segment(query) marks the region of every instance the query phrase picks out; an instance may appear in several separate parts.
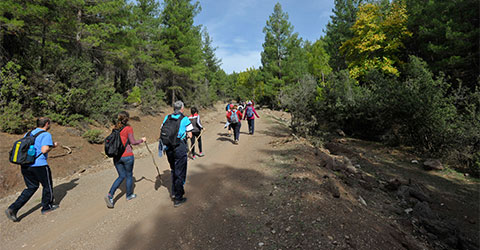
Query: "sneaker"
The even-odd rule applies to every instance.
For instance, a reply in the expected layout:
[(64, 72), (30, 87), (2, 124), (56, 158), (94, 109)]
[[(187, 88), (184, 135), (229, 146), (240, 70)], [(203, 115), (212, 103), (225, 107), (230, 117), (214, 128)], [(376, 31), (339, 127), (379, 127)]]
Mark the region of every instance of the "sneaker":
[(184, 197), (178, 200), (176, 198), (174, 201), (174, 207), (176, 207), (180, 206), (184, 203), (186, 202), (187, 198)]
[(198, 155), (199, 157), (203, 157), (204, 155), (203, 151), (202, 153), (201, 151)]
[(16, 211), (13, 210), (9, 208), (5, 210), (6, 216), (11, 220), (14, 222), (17, 222), (18, 220), (18, 219), (16, 215)]
[(234, 144), (238, 144), (238, 140), (236, 140), (235, 139)]
[(137, 196), (136, 194), (132, 194), (126, 197), (127, 202), (129, 200), (135, 199)]
[(195, 160), (196, 158), (196, 156), (194, 154), (192, 157), (192, 160)]
[(105, 201), (107, 205), (108, 208), (114, 208), (114, 205), (113, 198), (109, 193), (106, 197), (105, 195)]
[(42, 215), (44, 215), (48, 214), (48, 213), (53, 211), (57, 209), (58, 208), (60, 207), (57, 205), (50, 205), (50, 208), (45, 210), (43, 210), (41, 211)]

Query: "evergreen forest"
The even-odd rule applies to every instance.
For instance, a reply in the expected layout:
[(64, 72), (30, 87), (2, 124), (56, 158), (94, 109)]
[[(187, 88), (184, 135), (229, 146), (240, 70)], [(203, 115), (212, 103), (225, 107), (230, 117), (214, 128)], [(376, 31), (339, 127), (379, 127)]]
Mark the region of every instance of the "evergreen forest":
[(321, 142), (328, 133), (340, 129), (350, 136), (377, 141), (394, 146), (408, 146), (423, 154), (448, 159), (476, 176), (480, 175), (480, 20), (478, 0), (442, 1), (438, 0), (334, 0), (335, 6), (327, 27), (311, 27), (323, 30), (325, 35), (314, 41), (305, 40), (297, 34), (287, 14), (279, 3), (272, 7), (272, 13), (265, 22), (260, 67), (227, 74), (222, 68), (221, 60), (216, 57), (212, 39), (204, 26), (194, 24), (194, 18), (201, 10), (201, 3), (188, 0), (1, 0), (0, 6), (0, 131), (20, 134), (33, 125), (34, 117), (48, 116), (61, 125), (74, 126), (84, 122), (108, 125), (116, 113), (130, 104), (138, 107), (146, 114), (156, 114), (158, 107), (182, 99), (188, 106), (209, 107), (218, 101), (254, 99), (256, 105), (288, 111), (292, 116), (292, 128), (295, 133)]

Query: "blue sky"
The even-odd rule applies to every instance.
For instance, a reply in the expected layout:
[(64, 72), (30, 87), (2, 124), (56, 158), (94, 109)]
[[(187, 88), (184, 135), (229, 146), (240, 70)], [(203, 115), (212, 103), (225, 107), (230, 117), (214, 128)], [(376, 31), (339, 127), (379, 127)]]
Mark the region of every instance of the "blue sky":
[(294, 27), (294, 32), (299, 33), (299, 36), (306, 40), (314, 41), (324, 34), (325, 27), (330, 19), (334, 5), (334, 0), (224, 0), (199, 0), (202, 9), (195, 19), (195, 24), (205, 26), (213, 41), (213, 46), (217, 47), (216, 54), (218, 58), (222, 60), (222, 67), (226, 73), (239, 72), (243, 71), (247, 68), (252, 67), (258, 68), (261, 64), (260, 59), (260, 54), (263, 49), (262, 45), (265, 36), (262, 31), (269, 17), (273, 12), (274, 5), (278, 2), (282, 5), (283, 11), (288, 13), (290, 22)]

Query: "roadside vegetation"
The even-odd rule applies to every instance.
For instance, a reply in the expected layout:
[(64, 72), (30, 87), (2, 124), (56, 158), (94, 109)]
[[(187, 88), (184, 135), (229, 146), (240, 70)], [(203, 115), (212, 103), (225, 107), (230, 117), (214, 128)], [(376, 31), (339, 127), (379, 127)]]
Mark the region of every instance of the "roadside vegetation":
[[(337, 0), (324, 36), (315, 41), (307, 41), (298, 36), (280, 4), (276, 4), (263, 30), (265, 35), (260, 67), (226, 75), (222, 69), (206, 27), (194, 24), (194, 18), (201, 10), (200, 3), (188, 0), (154, 0), (48, 1), (5, 0), (0, 5), (0, 131), (20, 134), (33, 125), (33, 117), (48, 115), (57, 123), (72, 126), (87, 122), (109, 123), (113, 115), (126, 105), (138, 106), (144, 114), (155, 114), (160, 106), (182, 98), (188, 106), (210, 106), (218, 100), (233, 99), (239, 100), (254, 99), (256, 104), (289, 111), (292, 115), (292, 128), (297, 134), (322, 141), (330, 132), (340, 130), (350, 136), (382, 142), (394, 146), (399, 145), (411, 147), (419, 154), (427, 157), (442, 158), (458, 170), (480, 177), (480, 63), (478, 2), (473, 0), (451, 2), (435, 0), (425, 3), (413, 0), (381, 1)], [(94, 141), (99, 136), (91, 131), (84, 136)]]

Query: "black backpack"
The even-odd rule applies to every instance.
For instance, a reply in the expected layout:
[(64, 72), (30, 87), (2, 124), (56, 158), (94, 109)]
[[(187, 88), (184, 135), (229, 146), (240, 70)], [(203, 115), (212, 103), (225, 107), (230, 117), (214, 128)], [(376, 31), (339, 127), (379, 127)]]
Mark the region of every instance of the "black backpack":
[(171, 116), (173, 115), (169, 115), (161, 128), (160, 139), (165, 146), (170, 147), (174, 147), (180, 144), (181, 140), (177, 137), (180, 126), (181, 121), (185, 116), (182, 114), (180, 114), (180, 117), (176, 119)]
[(30, 131), (22, 138), (14, 142), (12, 149), (9, 154), (9, 161), (12, 163), (22, 165), (30, 165), (34, 163), (35, 161), (41, 154), (40, 154), (36, 157), (28, 156), (27, 152), (30, 147), (30, 146), (35, 144), (35, 139), (41, 134), (47, 131), (40, 131), (34, 135), (33, 136), (31, 135), (32, 131)]
[(120, 133), (126, 126), (122, 127), (124, 128), (118, 129), (113, 129), (111, 134), (105, 138), (105, 154), (109, 157), (117, 157), (121, 156), (124, 152), (128, 143), (128, 139), (127, 137), (127, 141), (124, 146), (121, 140)]

